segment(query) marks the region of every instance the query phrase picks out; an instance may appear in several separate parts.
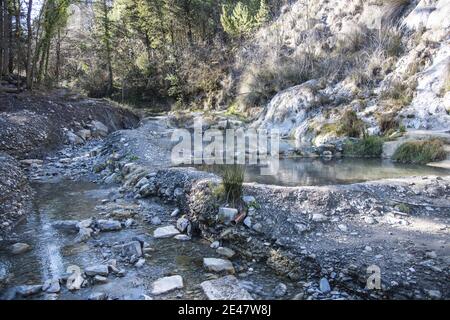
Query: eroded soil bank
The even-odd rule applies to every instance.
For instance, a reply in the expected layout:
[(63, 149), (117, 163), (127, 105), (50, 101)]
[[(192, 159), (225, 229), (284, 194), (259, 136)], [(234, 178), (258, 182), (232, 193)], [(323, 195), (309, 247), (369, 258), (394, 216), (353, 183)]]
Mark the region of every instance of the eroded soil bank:
[(71, 93), (65, 90), (55, 90), (51, 92), (40, 92), (13, 94), (0, 94), (0, 188), (1, 192), (0, 211), (0, 238), (6, 236), (24, 214), (24, 207), (30, 204), (26, 201), (31, 198), (30, 188), (26, 181), (21, 166), (34, 166), (42, 163), (46, 155), (56, 150), (66, 143), (82, 144), (89, 140), (105, 137), (111, 132), (121, 129), (129, 129), (135, 127), (138, 122), (138, 117), (130, 111), (119, 108), (104, 100), (90, 99)]

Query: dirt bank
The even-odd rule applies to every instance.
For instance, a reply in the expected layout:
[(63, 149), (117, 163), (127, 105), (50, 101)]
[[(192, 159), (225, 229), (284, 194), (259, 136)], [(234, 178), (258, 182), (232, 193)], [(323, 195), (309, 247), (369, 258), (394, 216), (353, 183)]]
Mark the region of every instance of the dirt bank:
[(105, 125), (110, 132), (135, 127), (138, 122), (138, 117), (131, 112), (114, 106), (106, 100), (90, 99), (62, 90), (57, 90), (43, 93), (35, 92), (31, 93), (27, 92), (19, 94), (0, 94), (0, 150), (18, 159), (41, 158), (50, 151), (55, 150), (67, 141), (67, 132), (71, 131), (75, 133), (85, 129), (92, 129), (92, 121), (98, 121)]
[[(115, 106), (105, 100), (89, 99), (69, 92), (65, 90), (56, 90), (49, 92), (26, 92), (18, 94), (0, 94), (0, 237), (6, 236), (20, 218), (24, 215), (28, 200), (31, 198), (30, 188), (22, 168), (29, 166), (39, 166), (43, 158), (66, 143), (73, 144), (82, 144), (93, 138), (101, 138), (116, 130), (133, 128), (138, 124), (139, 118), (130, 111)], [(17, 161), (26, 159), (21, 163)]]
[(23, 218), (26, 213), (29, 209), (29, 202), (31, 195), (31, 188), (29, 187), (27, 179), (20, 167), (19, 163), (12, 157), (0, 152), (0, 240), (4, 234), (12, 230), (16, 222)]

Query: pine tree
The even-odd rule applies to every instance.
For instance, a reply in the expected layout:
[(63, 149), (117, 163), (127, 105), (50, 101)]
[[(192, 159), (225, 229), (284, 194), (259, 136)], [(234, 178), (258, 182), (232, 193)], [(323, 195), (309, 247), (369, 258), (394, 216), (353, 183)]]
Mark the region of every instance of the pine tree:
[(269, 21), (269, 9), (266, 0), (260, 0), (260, 4), (259, 9), (255, 17), (255, 25), (256, 27), (260, 27)]
[(253, 31), (267, 22), (269, 17), (269, 9), (266, 0), (260, 0), (260, 4), (258, 9), (256, 13), (252, 12), (251, 8), (242, 2), (238, 2), (230, 14), (226, 6), (222, 6), (222, 13), (220, 19), (224, 31), (234, 37), (242, 37), (247, 35)]

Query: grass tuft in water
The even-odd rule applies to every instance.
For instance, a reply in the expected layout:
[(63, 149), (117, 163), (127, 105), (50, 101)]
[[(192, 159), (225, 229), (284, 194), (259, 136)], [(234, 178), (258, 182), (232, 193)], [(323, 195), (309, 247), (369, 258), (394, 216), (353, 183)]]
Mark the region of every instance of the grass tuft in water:
[(383, 138), (376, 136), (369, 136), (355, 142), (351, 141), (347, 142), (344, 146), (344, 155), (352, 157), (361, 157), (380, 158), (382, 154), (383, 144)]
[(230, 204), (236, 207), (240, 203), (243, 192), (243, 185), (245, 174), (245, 170), (244, 166), (240, 165), (224, 165), (219, 168), (219, 173), (222, 178), (222, 183), (224, 195), (225, 200)]
[(393, 157), (393, 160), (401, 163), (424, 164), (445, 160), (446, 156), (446, 151), (445, 153), (443, 142), (437, 138), (432, 140), (407, 142), (403, 144), (398, 148)]

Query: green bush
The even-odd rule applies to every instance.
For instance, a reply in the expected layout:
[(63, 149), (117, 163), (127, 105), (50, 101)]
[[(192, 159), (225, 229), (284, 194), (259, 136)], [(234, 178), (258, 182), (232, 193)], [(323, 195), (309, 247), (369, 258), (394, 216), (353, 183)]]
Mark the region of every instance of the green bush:
[(441, 161), (446, 158), (446, 153), (443, 146), (443, 142), (437, 138), (432, 140), (407, 142), (401, 145), (396, 151), (392, 160), (403, 163), (422, 164), (426, 164), (432, 162)]
[(224, 165), (219, 168), (219, 173), (222, 178), (223, 191), (227, 202), (228, 203), (234, 206), (239, 205), (243, 192), (242, 192), (245, 175), (245, 170), (244, 166), (240, 165)]
[(352, 157), (363, 157), (380, 158), (382, 154), (383, 144), (383, 138), (376, 136), (370, 136), (358, 141), (350, 141), (344, 144), (344, 155)]

